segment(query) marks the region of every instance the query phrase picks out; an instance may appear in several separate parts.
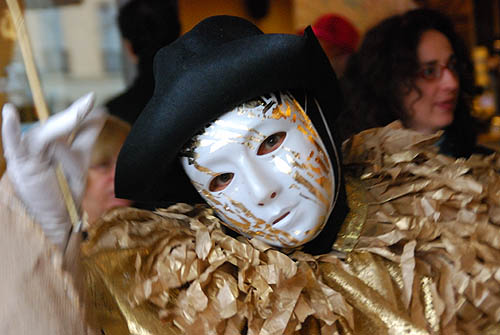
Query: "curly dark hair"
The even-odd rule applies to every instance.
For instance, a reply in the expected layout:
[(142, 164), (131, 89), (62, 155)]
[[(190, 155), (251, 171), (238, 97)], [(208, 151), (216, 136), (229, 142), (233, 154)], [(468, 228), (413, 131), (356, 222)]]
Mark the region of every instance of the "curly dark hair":
[(449, 18), (437, 11), (428, 9), (418, 9), (387, 18), (367, 32), (358, 52), (351, 56), (344, 75), (341, 81), (346, 100), (346, 108), (338, 119), (340, 136), (345, 139), (360, 131), (370, 128), (383, 126), (398, 119), (405, 125), (409, 116), (402, 103), (405, 93), (417, 88), (415, 83), (419, 69), (417, 50), (422, 34), (429, 30), (437, 30), (447, 37), (454, 51), (459, 67), (458, 73), (460, 89), (453, 122), (445, 130), (445, 135), (441, 145), (441, 152), (456, 156), (469, 156), (475, 146), (476, 134), (473, 126), (471, 128), (470, 104), (474, 88), (473, 79), (473, 68), (466, 45), (456, 32)]

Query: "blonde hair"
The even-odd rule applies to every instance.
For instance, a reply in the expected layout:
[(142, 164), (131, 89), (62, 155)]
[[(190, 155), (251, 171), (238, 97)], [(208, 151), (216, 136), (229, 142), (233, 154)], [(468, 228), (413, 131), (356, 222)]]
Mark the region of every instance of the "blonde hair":
[(130, 131), (131, 127), (128, 123), (114, 116), (109, 115), (94, 145), (91, 157), (91, 167), (103, 164), (114, 158), (114, 157), (121, 148), (127, 136)]

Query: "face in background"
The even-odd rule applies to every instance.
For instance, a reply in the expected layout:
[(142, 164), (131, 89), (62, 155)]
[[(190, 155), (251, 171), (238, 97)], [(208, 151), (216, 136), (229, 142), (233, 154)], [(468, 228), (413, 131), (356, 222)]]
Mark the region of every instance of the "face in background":
[(293, 247), (301, 245), (313, 239), (323, 228), (333, 207), (334, 192), (335, 188), (331, 162), (323, 143), (305, 112), (290, 95), (282, 94), (279, 96), (271, 95), (246, 103), (223, 115), (209, 126), (202, 134), (194, 138), (194, 142), (187, 149), (186, 157), (181, 158), (184, 169), (195, 187), (208, 204), (215, 209), (227, 225), (245, 235), (258, 238), (273, 246), (282, 247)]
[(453, 122), (459, 91), (458, 65), (451, 45), (447, 37), (437, 30), (428, 30), (422, 34), (417, 51), (418, 62), (420, 63), (420, 68), (418, 76), (414, 82), (418, 90), (414, 89), (404, 96), (403, 101), (404, 107), (408, 114), (407, 126), (422, 133), (433, 133), (449, 125)]
[(121, 148), (130, 129), (130, 126), (124, 122), (114, 117), (109, 117), (106, 122), (94, 146), (91, 158), (91, 163), (88, 173), (86, 189), (82, 203), (82, 207), (88, 216), (88, 223), (92, 224), (105, 212), (112, 208), (129, 206), (133, 203), (128, 200), (115, 198), (114, 184), (114, 180), (117, 157)]

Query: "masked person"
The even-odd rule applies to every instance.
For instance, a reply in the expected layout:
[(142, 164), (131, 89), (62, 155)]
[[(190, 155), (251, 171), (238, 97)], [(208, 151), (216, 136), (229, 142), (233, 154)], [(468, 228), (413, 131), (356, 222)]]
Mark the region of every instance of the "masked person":
[[(177, 41), (158, 52), (155, 62), (156, 92), (134, 126), (119, 156), (116, 174), (116, 194), (133, 200), (178, 202), (171, 207), (153, 212), (119, 208), (103, 217), (89, 233), (89, 242), (83, 246), (91, 296), (90, 325), (104, 333), (187, 334), (199, 333), (240, 334), (329, 334), (342, 333), (365, 334), (449, 334), (497, 331), (499, 314), (498, 251), (498, 175), (494, 169), (496, 156), (454, 161), (438, 154), (433, 144), (439, 136), (414, 133), (396, 124), (362, 133), (345, 144), (343, 164), (332, 121), (341, 108), (341, 98), (333, 71), (310, 29), (302, 36), (262, 34), (253, 24), (238, 18), (223, 16), (206, 19)], [(200, 195), (210, 205), (187, 205), (200, 202)], [(236, 237), (224, 225), (241, 234)], [(344, 183), (343, 165), (348, 173)]]
[[(499, 298), (492, 274), (483, 282), (459, 259), (470, 255), (464, 249), (477, 250), (470, 263), (482, 267), (482, 255), (496, 253), (499, 245), (484, 234), (488, 229), (498, 232), (494, 216), (471, 215), (487, 199), (466, 185), (473, 175), (471, 166), (444, 160), (429, 143), (439, 138), (404, 131), (395, 126), (358, 135), (345, 148), (347, 162), (343, 163), (333, 121), (342, 108), (342, 99), (333, 71), (310, 29), (302, 36), (262, 34), (255, 26), (238, 18), (216, 17), (207, 19), (157, 54), (155, 62), (156, 92), (129, 134), (118, 159), (115, 183), (118, 196), (140, 201), (167, 201), (193, 204), (205, 201), (211, 209), (178, 204), (152, 218), (150, 213), (131, 212), (125, 222), (123, 217), (105, 219), (86, 247), (91, 259), (98, 259), (95, 272), (108, 284), (123, 275), (123, 266), (112, 268), (118, 248), (128, 267), (127, 277), (134, 277), (132, 305), (123, 303), (124, 294), (114, 294), (131, 328), (145, 327), (139, 316), (151, 304), (172, 332), (299, 333), (379, 333), (470, 333), (470, 329), (485, 329), (498, 321), (486, 305), (496, 306)], [(482, 168), (490, 171), (489, 186), (499, 180), (488, 161), (477, 160), (476, 181)], [(483, 270), (489, 273), (500, 264), (490, 256)], [(485, 295), (463, 294), (477, 285), (489, 292)], [(220, 225), (225, 225), (242, 235), (232, 239)], [(472, 313), (456, 306), (463, 299), (473, 309)], [(485, 230), (480, 234), (475, 220), (485, 220)], [(344, 184), (343, 165), (350, 171), (348, 183)], [(154, 334), (157, 325), (149, 324), (147, 330)], [(461, 291), (466, 280), (470, 289)], [(456, 203), (465, 197), (472, 202)], [(474, 233), (482, 235), (475, 243)], [(469, 226), (471, 234), (462, 232)]]

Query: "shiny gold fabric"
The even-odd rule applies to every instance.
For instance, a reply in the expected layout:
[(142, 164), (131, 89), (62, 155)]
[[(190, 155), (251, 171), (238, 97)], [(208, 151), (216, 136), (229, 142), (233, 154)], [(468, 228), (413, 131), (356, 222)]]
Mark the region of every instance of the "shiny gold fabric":
[(403, 129), (399, 123), (394, 123), (384, 128), (374, 129), (359, 134), (346, 143), (344, 148), (345, 166), (350, 173), (361, 176), (371, 197), (367, 218), (355, 250), (379, 256), (396, 269), (389, 272), (398, 289), (396, 293), (413, 323), (425, 327), (429, 332), (439, 334), (484, 334), (500, 324), (500, 181), (498, 156), (473, 156), (468, 159), (454, 159), (437, 154), (437, 148), (431, 144), (438, 140), (438, 135), (423, 135)]
[(180, 204), (154, 213), (132, 209), (111, 211), (90, 233), (90, 241), (84, 247), (89, 283), (95, 298), (93, 323), (109, 334), (152, 334), (407, 334), (496, 334), (500, 329), (500, 182), (497, 170), (500, 165), (497, 156), (484, 157), (474, 156), (467, 160), (455, 160), (437, 154), (434, 146), (437, 136), (426, 136), (405, 130), (395, 124), (361, 133), (345, 144), (344, 151), (351, 211), (330, 254), (313, 256), (298, 251), (288, 256), (256, 240), (234, 239), (225, 234), (211, 209)]
[(342, 323), (353, 328), (353, 317), (351, 308), (341, 296), (322, 282), (316, 260), (310, 255), (298, 253), (292, 258), (256, 240), (238, 240), (224, 234), (220, 228), (220, 223), (209, 208), (179, 204), (166, 210), (161, 210), (154, 213), (137, 210), (117, 210), (112, 212), (99, 223), (99, 227), (91, 231), (90, 242), (84, 246), (89, 285), (97, 302), (93, 306), (94, 316), (91, 323), (104, 330), (106, 334), (123, 334), (124, 325), (134, 334), (207, 334), (214, 331), (223, 334), (240, 334), (245, 328), (249, 334), (315, 334), (329, 334), (343, 328)]

